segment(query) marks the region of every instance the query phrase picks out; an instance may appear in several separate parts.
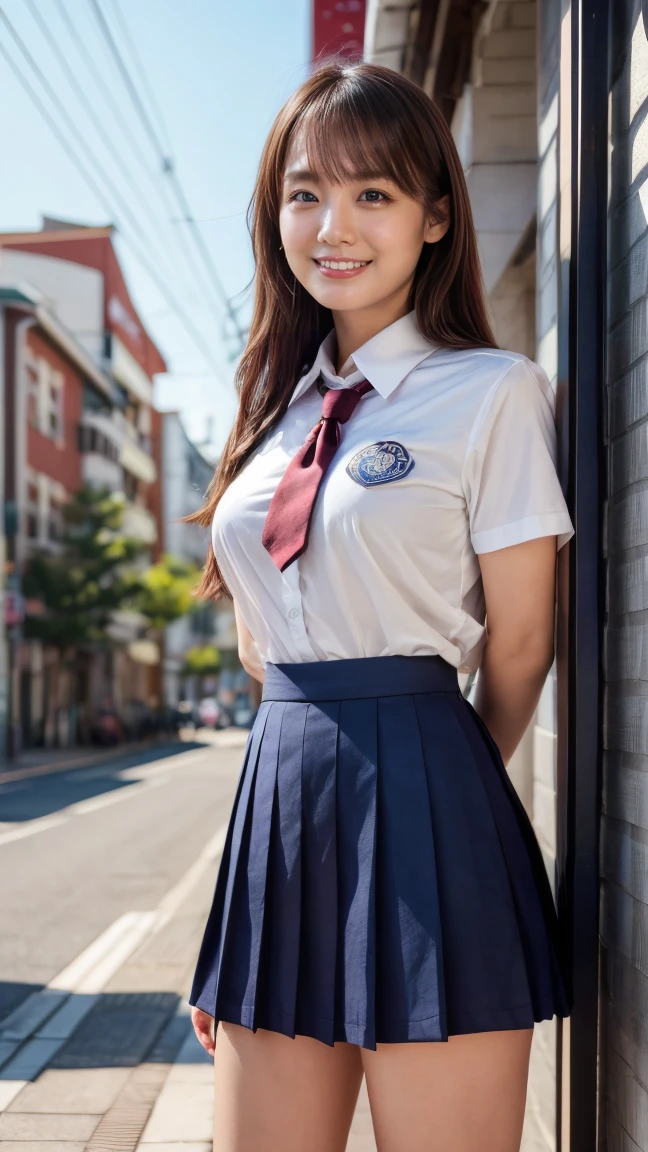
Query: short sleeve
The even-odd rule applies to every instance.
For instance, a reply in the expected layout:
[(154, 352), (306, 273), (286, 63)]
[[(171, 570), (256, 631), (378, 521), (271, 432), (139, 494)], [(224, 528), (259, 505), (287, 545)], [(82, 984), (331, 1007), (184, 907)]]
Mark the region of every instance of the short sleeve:
[(463, 471), (463, 483), (467, 504), (472, 545), (476, 554), (485, 553), (543, 536), (556, 535), (558, 549), (571, 538), (574, 531), (556, 470), (557, 449), (553, 391), (543, 370), (527, 361), (519, 360), (514, 362), (486, 397), (471, 431)]

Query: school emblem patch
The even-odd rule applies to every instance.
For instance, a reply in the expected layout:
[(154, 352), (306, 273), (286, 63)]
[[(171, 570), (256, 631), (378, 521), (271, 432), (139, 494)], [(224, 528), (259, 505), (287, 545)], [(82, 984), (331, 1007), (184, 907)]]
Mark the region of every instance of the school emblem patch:
[(398, 442), (376, 442), (358, 451), (349, 462), (346, 470), (350, 477), (364, 487), (369, 487), (398, 480), (409, 474), (414, 466), (415, 462), (408, 450)]

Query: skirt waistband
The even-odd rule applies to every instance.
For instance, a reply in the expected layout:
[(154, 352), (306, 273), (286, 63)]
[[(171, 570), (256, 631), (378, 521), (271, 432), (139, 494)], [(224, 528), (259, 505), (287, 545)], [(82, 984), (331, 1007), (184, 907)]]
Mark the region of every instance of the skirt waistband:
[(299, 663), (266, 664), (262, 701), (314, 702), (394, 696), (433, 692), (453, 692), (459, 689), (457, 670), (439, 655), (406, 656), (394, 656), (357, 658)]

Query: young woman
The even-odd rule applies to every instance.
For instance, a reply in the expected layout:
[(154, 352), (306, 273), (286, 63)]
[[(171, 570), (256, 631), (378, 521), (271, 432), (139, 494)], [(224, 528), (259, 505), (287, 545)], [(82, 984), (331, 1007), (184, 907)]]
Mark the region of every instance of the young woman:
[[(330, 64), (311, 75), (278, 115), (266, 144), (251, 210), (257, 293), (250, 338), (239, 369), (240, 408), (200, 521), (214, 526), (202, 593), (234, 596), (243, 666), (265, 686), (250, 738), (191, 997), (197, 1038), (216, 1057), (216, 1152), (342, 1152), (364, 1072), (379, 1152), (514, 1152), (520, 1145), (533, 1024), (569, 1010), (560, 968), (553, 903), (537, 842), (504, 768), (531, 718), (553, 657), (555, 553), (573, 531), (556, 473), (552, 391), (543, 370), (522, 355), (498, 350), (487, 319), (466, 185), (451, 134), (432, 102), (414, 84), (380, 66)], [(474, 707), (460, 694), (457, 673), (481, 668)]]

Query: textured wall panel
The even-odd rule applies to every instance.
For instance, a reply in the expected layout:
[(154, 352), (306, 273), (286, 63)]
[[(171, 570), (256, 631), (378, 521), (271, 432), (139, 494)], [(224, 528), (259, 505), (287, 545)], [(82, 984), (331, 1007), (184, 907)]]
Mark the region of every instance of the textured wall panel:
[(643, 487), (625, 494), (611, 502), (608, 509), (607, 554), (612, 559), (616, 553), (632, 548), (648, 544), (648, 487)]
[[(648, 360), (642, 360), (609, 389), (609, 433), (612, 438), (622, 435), (633, 424), (648, 417)], [(648, 270), (648, 253), (645, 264)]]
[(648, 424), (643, 422), (629, 430), (620, 438), (614, 441), (611, 447), (610, 472), (610, 494), (614, 495), (637, 482), (648, 478)]
[(641, 900), (648, 889), (648, 831), (634, 827), (628, 823), (610, 817), (603, 820), (601, 851), (601, 872), (602, 878), (613, 883), (635, 899)]
[[(648, 698), (644, 695), (612, 694), (608, 692), (606, 696), (604, 727), (604, 747), (609, 750), (644, 754), (648, 754)], [(626, 791), (628, 780), (635, 780), (633, 770), (621, 769), (614, 778), (604, 779), (605, 796), (617, 795)], [(635, 786), (640, 792), (642, 808), (637, 807), (637, 820), (615, 813), (622, 819), (627, 818), (643, 827), (648, 827), (639, 816), (645, 804), (648, 810), (648, 776), (643, 773), (638, 773)]]
[(645, 300), (641, 300), (630, 308), (628, 312), (620, 322), (611, 332), (609, 338), (609, 369), (611, 378), (615, 378), (628, 369), (634, 361), (648, 352), (648, 307)]
[(601, 1148), (609, 1152), (647, 1152), (648, 1144), (648, 306), (648, 49), (639, 0), (612, 0), (611, 70), (613, 83), (610, 106), (611, 176), (608, 248), (608, 388), (607, 392), (608, 498), (606, 509), (606, 616), (604, 666), (605, 689), (603, 779), (603, 807), (600, 861), (601, 881), (602, 994), (601, 1015)]
[(644, 555), (624, 561), (617, 561), (616, 565), (612, 566), (609, 575), (609, 610), (612, 617), (616, 618), (623, 615), (641, 612), (648, 610), (648, 555)]
[(635, 680), (648, 681), (648, 623), (618, 627), (608, 626), (605, 639), (606, 655), (606, 679), (608, 683), (621, 680)]
[(628, 197), (616, 204), (611, 214), (608, 238), (609, 263), (611, 268), (625, 259), (632, 247), (646, 230), (645, 185), (640, 182), (638, 187)]

